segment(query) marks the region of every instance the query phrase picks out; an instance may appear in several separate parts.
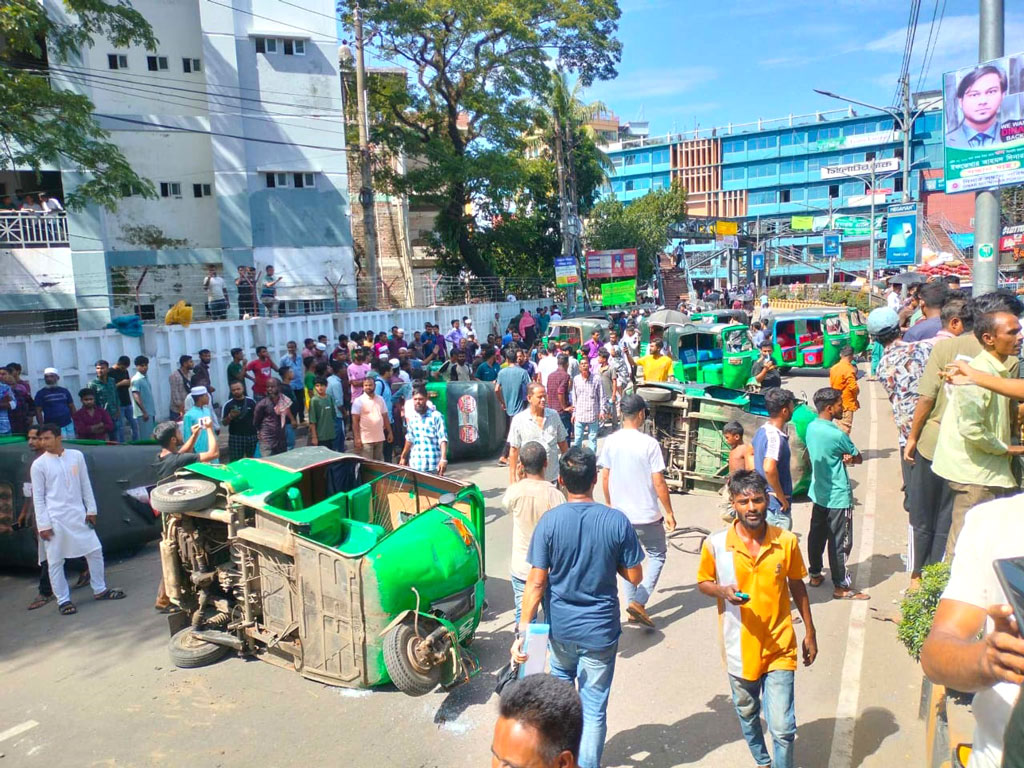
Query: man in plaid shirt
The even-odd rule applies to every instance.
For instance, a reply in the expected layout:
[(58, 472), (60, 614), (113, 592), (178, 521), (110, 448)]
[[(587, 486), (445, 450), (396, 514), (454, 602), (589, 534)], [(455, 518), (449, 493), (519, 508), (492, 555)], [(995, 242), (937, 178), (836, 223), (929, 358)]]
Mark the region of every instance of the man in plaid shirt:
[(606, 395), (600, 377), (592, 374), (590, 361), (585, 355), (580, 361), (580, 373), (574, 377), (572, 386), (573, 406), (574, 438), (573, 447), (581, 446), (586, 434), (590, 449), (596, 454), (598, 432), (602, 421), (606, 414)]
[(444, 419), (437, 410), (427, 410), (427, 394), (424, 386), (418, 386), (414, 388), (413, 399), (414, 412), (408, 420), (405, 445), (398, 463), (408, 465), (411, 469), (444, 475), (447, 464), (446, 458), (448, 442)]

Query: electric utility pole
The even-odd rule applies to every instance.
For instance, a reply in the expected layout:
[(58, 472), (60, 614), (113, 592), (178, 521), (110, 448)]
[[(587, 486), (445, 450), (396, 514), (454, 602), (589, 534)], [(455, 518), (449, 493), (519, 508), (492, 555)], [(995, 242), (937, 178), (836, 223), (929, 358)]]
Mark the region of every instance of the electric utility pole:
[[(973, 294), (977, 295), (995, 290), (998, 286), (998, 243), (1000, 232), (1000, 194), (998, 189), (977, 191), (975, 195), (975, 241), (973, 273)], [(1004, 49), (1004, 0), (980, 0), (979, 31), (979, 62), (1003, 57)]]
[(360, 203), (362, 207), (366, 257), (366, 270), (370, 279), (368, 297), (371, 308), (378, 305), (378, 284), (377, 243), (375, 217), (375, 203), (372, 185), (372, 163), (368, 137), (369, 129), (368, 113), (366, 93), (363, 32), (361, 10), (358, 3), (354, 7), (354, 27), (356, 46), (356, 76), (358, 132), (360, 159)]

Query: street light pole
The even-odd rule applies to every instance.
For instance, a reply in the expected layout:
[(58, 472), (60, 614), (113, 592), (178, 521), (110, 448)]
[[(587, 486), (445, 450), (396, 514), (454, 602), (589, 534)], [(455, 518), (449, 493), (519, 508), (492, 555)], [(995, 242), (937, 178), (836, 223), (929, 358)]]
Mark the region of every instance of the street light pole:
[(368, 133), (368, 112), (366, 94), (363, 32), (361, 10), (357, 2), (354, 8), (354, 28), (356, 47), (356, 69), (357, 113), (360, 160), (360, 190), (359, 194), (363, 217), (367, 270), (370, 280), (370, 286), (368, 296), (370, 307), (376, 307), (378, 302), (378, 287), (377, 246), (374, 193), (372, 187), (372, 164)]
[[(1000, 231), (1000, 192), (996, 189), (978, 191), (975, 196), (975, 243), (973, 273), (973, 295), (994, 291), (998, 286), (998, 242)], [(980, 0), (979, 33), (979, 62), (1003, 57), (1004, 45), (1004, 0)]]

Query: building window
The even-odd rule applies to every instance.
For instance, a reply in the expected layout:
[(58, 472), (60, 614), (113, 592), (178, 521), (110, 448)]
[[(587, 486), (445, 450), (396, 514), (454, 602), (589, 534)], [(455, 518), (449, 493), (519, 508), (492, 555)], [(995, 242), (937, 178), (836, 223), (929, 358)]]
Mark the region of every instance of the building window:
[(827, 200), (828, 188), (826, 185), (817, 185), (808, 188), (807, 193), (807, 197), (808, 201)]
[(745, 167), (725, 167), (723, 170), (723, 181), (742, 181), (746, 176)]
[(903, 184), (903, 179), (902, 175), (898, 175), (893, 178), (893, 186), (894, 192), (898, 193), (902, 193), (904, 189)]
[(669, 150), (667, 149), (656, 150), (652, 152), (652, 164), (665, 164), (670, 161), (669, 154)]
[(267, 188), (315, 188), (316, 184), (315, 174), (302, 172), (294, 173), (280, 172), (266, 173), (266, 184)]
[(625, 165), (628, 166), (651, 163), (651, 157), (650, 153), (645, 152), (643, 153), (638, 153), (630, 154), (625, 156)]
[(622, 168), (624, 163), (623, 156), (615, 156), (611, 158), (612, 166), (616, 168)]
[(781, 203), (789, 203), (791, 200), (791, 195), (790, 190), (786, 189), (780, 191), (780, 195), (779, 199)]
[(749, 178), (753, 179), (774, 176), (778, 174), (778, 163), (766, 163), (764, 164), (749, 166)]
[(193, 193), (195, 198), (208, 197), (212, 196), (211, 184), (193, 184)]
[(139, 188), (129, 184), (124, 184), (121, 189), (121, 193), (122, 197), (133, 197), (142, 195), (142, 190)]
[(182, 58), (183, 73), (196, 73), (201, 72), (201, 60), (197, 58)]
[(305, 56), (305, 49), (304, 45), (305, 41), (300, 39), (294, 40), (294, 55), (301, 56)]
[(742, 139), (736, 139), (723, 142), (723, 154), (730, 154), (742, 152), (745, 150), (745, 141)]
[(897, 147), (894, 151), (894, 157), (902, 160), (904, 156), (902, 147)]
[(777, 192), (774, 190), (767, 191), (751, 192), (748, 197), (748, 205), (758, 205), (775, 204), (777, 201)]
[(865, 161), (869, 162), (875, 160), (876, 154), (875, 152), (871, 151), (865, 153)]
[(779, 138), (781, 146), (795, 146), (805, 144), (807, 140), (807, 135), (803, 132), (791, 132), (793, 133), (782, 134)]
[(805, 169), (805, 161), (802, 159), (796, 159), (798, 160), (784, 161), (780, 164), (780, 173), (785, 174), (802, 173)]
[(840, 187), (838, 184), (828, 186), (828, 199), (834, 199), (839, 197), (839, 193)]
[(662, 174), (652, 178), (652, 189), (662, 189), (669, 188), (671, 183), (669, 174)]
[(181, 184), (176, 182), (160, 182), (160, 191), (161, 197), (167, 198), (172, 197), (177, 198), (181, 198)]
[(277, 53), (278, 47), (278, 40), (275, 38), (254, 37), (255, 47), (256, 53), (264, 53), (268, 54)]
[(748, 150), (756, 150), (773, 148), (777, 146), (777, 137), (773, 135), (774, 136), (759, 136), (748, 139), (747, 146)]
[(108, 68), (112, 70), (127, 69), (128, 67), (127, 55), (112, 54), (108, 54)]
[(821, 159), (817, 158), (809, 158), (806, 163), (807, 170), (810, 172), (819, 171), (822, 165)]
[(315, 187), (314, 173), (294, 173), (293, 176), (294, 188), (308, 188)]
[(168, 69), (168, 59), (164, 56), (147, 56), (147, 66), (149, 71), (162, 71)]

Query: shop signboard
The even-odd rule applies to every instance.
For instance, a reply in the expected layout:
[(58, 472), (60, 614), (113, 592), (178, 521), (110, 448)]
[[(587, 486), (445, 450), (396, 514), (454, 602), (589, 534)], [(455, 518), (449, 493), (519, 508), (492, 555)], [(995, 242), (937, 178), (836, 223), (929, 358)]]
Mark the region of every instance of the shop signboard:
[(823, 254), (827, 257), (839, 257), (840, 235), (836, 232), (826, 232), (823, 236)]
[(1001, 235), (999, 242), (999, 250), (1002, 252), (1011, 252), (1024, 244), (1024, 225), (1007, 225), (1002, 228)]
[(556, 285), (561, 286), (573, 285), (578, 283), (579, 279), (575, 257), (571, 256), (556, 256), (554, 260), (554, 266), (556, 281)]
[(956, 70), (943, 75), (944, 119), (944, 170), (946, 193), (955, 193), (1006, 186), (1024, 182), (1024, 58), (1024, 53), (1018, 53)]
[(889, 266), (908, 266), (916, 263), (918, 239), (917, 235), (918, 225), (918, 203), (901, 203), (888, 206), (888, 218), (886, 252), (886, 261)]
[(637, 250), (633, 249), (621, 249), (598, 251), (588, 251), (585, 255), (588, 279), (614, 278), (621, 277), (635, 277), (637, 273)]
[(791, 216), (791, 229), (794, 231), (813, 231), (814, 227), (814, 216)]
[(820, 179), (828, 180), (854, 176), (870, 176), (873, 166), (876, 174), (898, 171), (900, 167), (900, 160), (896, 158), (887, 158), (877, 160), (830, 166), (824, 166), (820, 168)]

